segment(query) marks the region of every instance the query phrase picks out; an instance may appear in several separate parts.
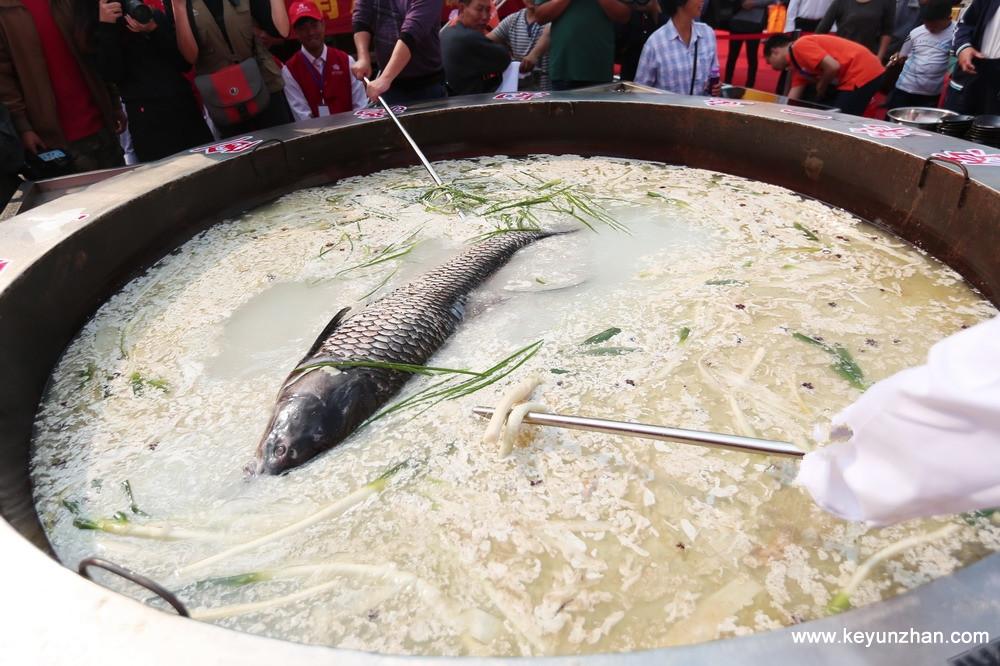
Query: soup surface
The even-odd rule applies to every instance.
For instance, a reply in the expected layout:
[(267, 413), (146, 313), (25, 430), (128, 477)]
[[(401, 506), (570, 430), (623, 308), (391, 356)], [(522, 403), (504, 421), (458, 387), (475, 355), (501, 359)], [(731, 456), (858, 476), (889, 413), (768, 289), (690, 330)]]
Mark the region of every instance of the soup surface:
[[(540, 156), (529, 159), (486, 158), (439, 164), (450, 190), (428, 190), (422, 170), (402, 168), (297, 192), (198, 235), (108, 300), (65, 351), (37, 417), (32, 466), (37, 505), (57, 554), (68, 566), (96, 554), (158, 580), (177, 592), (196, 617), (241, 630), (302, 642), (393, 653), (543, 655), (621, 651), (689, 643), (756, 632), (821, 617), (861, 563), (886, 546), (954, 524), (957, 528), (888, 559), (849, 594), (855, 607), (893, 596), (1000, 549), (1000, 525), (986, 512), (872, 529), (827, 516), (792, 482), (796, 461), (525, 425), (510, 456), (481, 441), (485, 422), (471, 413), (530, 376), (544, 380), (533, 396), (553, 411), (787, 440), (812, 450), (830, 418), (871, 383), (922, 361), (932, 343), (997, 313), (951, 270), (843, 211), (772, 186), (712, 172), (618, 159)], [(339, 308), (360, 308), (458, 253), (478, 234), (531, 225), (581, 231), (534, 242), (469, 297), (465, 320), (429, 365), (482, 372), (513, 355), (524, 363), (506, 375), (488, 374), (479, 391), (462, 395), (463, 373), (414, 376), (400, 396), (428, 397), (427, 387), (446, 381), (449, 399), (384, 413), (333, 450), (281, 477), (244, 478), (283, 380)], [(121, 581), (106, 579), (108, 585), (146, 599)]]

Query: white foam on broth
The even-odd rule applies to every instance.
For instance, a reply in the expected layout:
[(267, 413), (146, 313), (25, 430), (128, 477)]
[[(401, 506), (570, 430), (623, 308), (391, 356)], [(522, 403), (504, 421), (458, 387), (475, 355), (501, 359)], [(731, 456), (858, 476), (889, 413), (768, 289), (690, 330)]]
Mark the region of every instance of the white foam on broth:
[[(331, 581), (323, 591), (289, 604), (218, 621), (228, 627), (297, 641), (392, 653), (525, 655), (606, 652), (658, 647), (750, 633), (824, 616), (827, 603), (864, 559), (888, 544), (952, 521), (964, 526), (954, 537), (913, 549), (885, 564), (852, 597), (856, 606), (874, 602), (931, 580), (1000, 548), (1000, 526), (987, 519), (948, 517), (875, 530), (833, 519), (789, 483), (796, 463), (693, 447), (528, 426), (508, 459), (479, 442), (485, 423), (470, 413), (532, 372), (546, 377), (537, 395), (555, 411), (789, 440), (812, 449), (811, 432), (861, 393), (832, 369), (830, 355), (791, 336), (797, 331), (847, 347), (870, 382), (922, 361), (933, 342), (997, 313), (950, 269), (851, 215), (770, 185), (705, 171), (626, 160), (570, 157), (489, 158), (440, 163), (444, 178), (486, 183), (482, 191), (521, 190), (555, 178), (590, 192), (632, 235), (601, 229), (546, 239), (521, 251), (469, 300), (469, 317), (429, 364), (480, 370), (537, 339), (545, 344), (523, 368), (496, 385), (418, 415), (402, 411), (360, 431), (339, 447), (283, 477), (244, 481), (242, 467), (251, 459), (282, 381), (336, 311), (357, 307), (459, 252), (470, 237), (491, 230), (495, 221), (430, 211), (419, 200), (425, 176), (418, 168), (393, 170), (297, 192), (203, 232), (109, 299), (66, 350), (37, 416), (33, 468), (37, 507), (59, 558), (69, 565), (95, 554), (167, 583), (193, 608), (265, 601)], [(378, 495), (299, 533), (184, 576), (177, 568), (293, 522), (351, 493), (401, 461), (410, 461)], [(208, 530), (220, 538), (162, 542), (77, 529), (62, 501), (78, 502), (85, 516), (106, 517), (123, 510), (131, 522)], [(287, 566), (341, 563), (341, 570), (298, 569), (272, 580), (238, 586), (194, 585), (197, 580)], [(414, 233), (418, 246), (398, 259), (341, 274)], [(146, 517), (132, 514), (119, 484), (127, 478)], [(622, 331), (598, 346), (581, 341), (612, 326)], [(565, 217), (540, 212), (545, 223), (566, 226)], [(410, 394), (431, 380), (416, 377), (403, 391)]]

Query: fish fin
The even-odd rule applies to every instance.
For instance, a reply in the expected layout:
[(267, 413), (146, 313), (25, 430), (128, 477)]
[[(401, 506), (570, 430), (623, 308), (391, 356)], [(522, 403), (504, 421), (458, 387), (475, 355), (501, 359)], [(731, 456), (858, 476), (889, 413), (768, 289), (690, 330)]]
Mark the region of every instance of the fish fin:
[(319, 350), (323, 343), (343, 321), (346, 315), (350, 311), (351, 307), (346, 307), (337, 312), (336, 314), (321, 332), (312, 346), (306, 354), (304, 359), (308, 359), (312, 356)]

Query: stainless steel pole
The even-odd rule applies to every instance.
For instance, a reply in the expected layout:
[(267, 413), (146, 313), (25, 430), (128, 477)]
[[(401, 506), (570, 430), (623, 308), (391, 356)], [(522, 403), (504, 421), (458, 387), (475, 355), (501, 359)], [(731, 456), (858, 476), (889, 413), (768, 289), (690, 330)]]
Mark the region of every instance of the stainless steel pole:
[[(737, 451), (741, 452), (799, 458), (806, 453), (791, 443), (732, 435), (690, 430), (661, 426), (568, 415), (538, 412), (528, 412), (522, 423), (579, 430), (689, 444), (695, 444), (712, 448)], [(491, 417), (495, 411), (492, 407), (479, 407), (473, 409), (474, 413), (487, 418)]]

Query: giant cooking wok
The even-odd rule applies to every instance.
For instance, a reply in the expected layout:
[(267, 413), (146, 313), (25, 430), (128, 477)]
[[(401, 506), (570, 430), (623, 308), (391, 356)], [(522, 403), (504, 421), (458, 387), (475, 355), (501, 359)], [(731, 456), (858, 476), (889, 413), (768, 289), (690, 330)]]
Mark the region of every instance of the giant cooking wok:
[[(391, 664), (444, 662), (440, 657), (393, 657), (297, 644), (227, 630), (162, 612), (92, 583), (56, 561), (35, 512), (29, 474), (29, 445), (34, 415), (51, 369), (68, 342), (95, 310), (133, 276), (210, 224), (297, 188), (417, 162), (389, 120), (343, 115), (257, 133), (139, 168), (35, 208), (0, 224), (0, 565), (0, 662), (14, 664), (313, 664)], [(496, 154), (565, 153), (627, 157), (712, 169), (780, 185), (840, 207), (887, 228), (953, 267), (995, 304), (1000, 305), (1000, 161), (967, 142), (847, 115), (771, 104), (608, 90), (541, 96), (471, 97), (407, 109), (400, 117), (431, 160)], [(698, 645), (621, 654), (539, 659), (552, 664), (607, 664), (943, 663), (971, 646), (947, 644), (952, 631), (1000, 631), (1000, 553), (888, 601), (796, 627)], [(844, 631), (942, 631), (946, 644), (860, 645), (843, 639)], [(800, 644), (792, 639), (793, 630), (834, 631), (839, 644)]]

